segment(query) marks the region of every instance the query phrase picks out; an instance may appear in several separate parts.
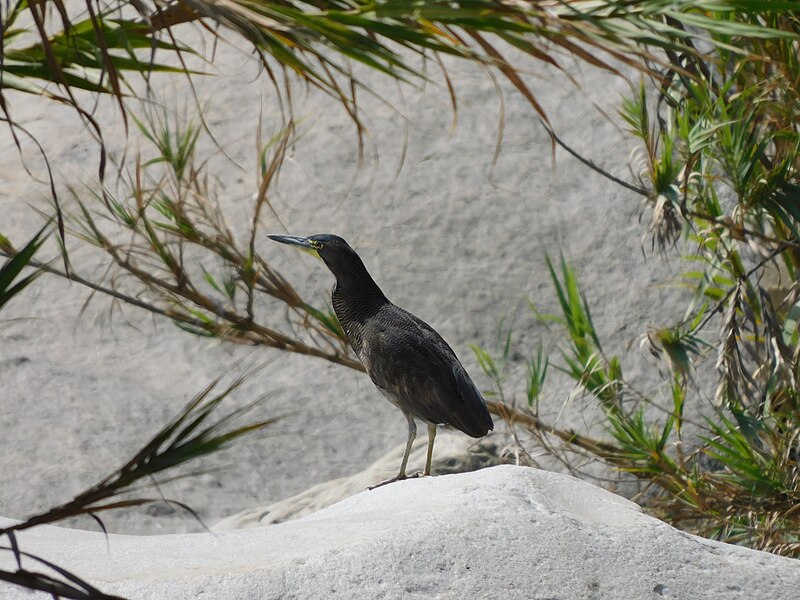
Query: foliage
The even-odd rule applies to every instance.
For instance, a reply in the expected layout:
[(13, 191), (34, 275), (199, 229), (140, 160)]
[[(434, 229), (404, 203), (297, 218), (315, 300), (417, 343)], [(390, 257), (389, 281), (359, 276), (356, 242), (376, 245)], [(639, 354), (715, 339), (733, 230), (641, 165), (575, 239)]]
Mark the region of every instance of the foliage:
[(19, 277), (24, 268), (32, 263), (34, 255), (41, 245), (45, 231), (43, 228), (19, 250), (15, 249), (6, 238), (0, 235), (0, 249), (7, 251), (10, 257), (0, 268), (0, 309), (14, 297), (21, 292), (40, 275), (41, 271), (37, 270), (21, 279)]
[[(287, 125), (292, 121), (292, 82), (298, 80), (323, 91), (339, 102), (353, 123), (363, 152), (364, 126), (359, 115), (359, 91), (374, 93), (353, 70), (354, 62), (399, 81), (421, 83), (428, 79), (428, 56), (434, 57), (457, 112), (457, 96), (442, 57), (459, 56), (502, 74), (529, 102), (554, 142), (563, 145), (537, 98), (514, 66), (518, 55), (553, 66), (574, 82), (564, 66), (564, 57), (575, 57), (588, 64), (620, 75), (620, 64), (648, 72), (651, 64), (664, 64), (663, 55), (702, 58), (692, 40), (737, 35), (773, 40), (786, 35), (780, 27), (769, 29), (760, 21), (762, 13), (772, 17), (792, 7), (792, 2), (753, 0), (696, 0), (676, 2), (657, 0), (589, 0), (514, 2), (499, 0), (279, 0), (234, 0), (223, 2), (200, 0), (150, 0), (66, 3), (62, 0), (11, 0), (0, 3), (0, 116), (21, 153), (23, 137), (32, 140), (46, 164), (62, 243), (65, 235), (62, 212), (44, 144), (14, 118), (14, 104), (21, 94), (36, 95), (73, 108), (99, 143), (98, 177), (105, 180), (107, 159), (103, 128), (95, 113), (97, 95), (109, 95), (117, 100), (127, 133), (129, 125), (128, 98), (147, 98), (154, 73), (173, 73), (192, 78), (209, 59), (194, 49), (189, 24), (223, 42), (231, 32), (251, 45), (275, 91)], [(752, 23), (729, 17), (735, 14), (750, 16)], [(515, 60), (506, 59), (507, 49), (513, 51)], [(419, 56), (420, 67), (408, 59)]]
[[(140, 491), (185, 475), (172, 475), (157, 482), (156, 476), (172, 471), (181, 466), (213, 453), (248, 434), (259, 431), (275, 422), (275, 418), (238, 425), (232, 424), (264, 400), (259, 399), (216, 419), (215, 415), (225, 399), (241, 385), (245, 378), (241, 376), (220, 392), (214, 392), (220, 381), (215, 380), (193, 398), (180, 413), (149, 440), (129, 461), (95, 485), (63, 504), (31, 517), (26, 520), (0, 529), (0, 538), (7, 537), (10, 545), (0, 546), (0, 550), (14, 554), (18, 567), (15, 571), (0, 569), (0, 579), (31, 589), (47, 592), (54, 597), (71, 598), (82, 600), (119, 598), (105, 594), (81, 578), (41, 557), (22, 551), (17, 541), (16, 532), (80, 515), (89, 515), (106, 531), (98, 513), (154, 503), (168, 502), (184, 509), (199, 519), (192, 509), (179, 501), (139, 495)], [(44, 572), (23, 568), (23, 560), (48, 569)]]
[(363, 368), (349, 350), (332, 310), (304, 300), (288, 281), (255, 251), (263, 211), (270, 210), (270, 190), (288, 146), (292, 143), (294, 128), (289, 128), (260, 149), (260, 189), (250, 208), (247, 235), (237, 236), (227, 217), (239, 217), (242, 209), (234, 210), (216, 197), (205, 162), (196, 157), (196, 141), (203, 132), (196, 123), (171, 120), (160, 114), (136, 121), (153, 151), (137, 158), (135, 170), (117, 192), (107, 188), (101, 193), (73, 189), (78, 209), (66, 213), (67, 233), (104, 251), (109, 263), (104, 279), (84, 277), (79, 265), (71, 265), (69, 273), (48, 267), (48, 272), (70, 278), (116, 299), (165, 317), (189, 333), (250, 345), (261, 345), (318, 357), (357, 369)]
[[(637, 500), (652, 513), (694, 533), (795, 557), (800, 555), (799, 522), (795, 508), (800, 498), (797, 457), (800, 426), (798, 412), (752, 411), (740, 400), (719, 407), (705, 401), (700, 389), (692, 385), (689, 372), (676, 368), (666, 374), (663, 387), (645, 395), (622, 376), (619, 358), (603, 354), (586, 302), (579, 290), (574, 270), (562, 259), (560, 271), (551, 271), (556, 292), (568, 289), (578, 292), (560, 296), (561, 315), (537, 315), (544, 321), (562, 328), (566, 342), (560, 351), (562, 363), (555, 367), (569, 377), (602, 408), (604, 437), (595, 430), (579, 433), (557, 428), (539, 416), (536, 399), (529, 401), (529, 410), (519, 409), (508, 416), (510, 422), (531, 431), (533, 439), (517, 443), (527, 446), (536, 441), (577, 475), (590, 476), (584, 465), (586, 457), (633, 476), (641, 482)], [(695, 401), (707, 414), (699, 424), (686, 417), (687, 401)], [(498, 395), (510, 400), (506, 381), (493, 379)], [(673, 344), (684, 345), (683, 351), (696, 357), (692, 343), (672, 339)], [(479, 362), (491, 379), (493, 370), (485, 359)], [(692, 361), (692, 373), (698, 371), (698, 361)], [(528, 455), (530, 447), (522, 449)]]
[(800, 556), (800, 521), (796, 509), (800, 496), (800, 399), (797, 382), (800, 375), (800, 289), (797, 284), (800, 214), (800, 73), (797, 50), (800, 31), (798, 12), (786, 12), (763, 18), (766, 25), (786, 32), (786, 37), (769, 40), (737, 37), (734, 27), (758, 22), (743, 14), (724, 20), (733, 29), (714, 33), (716, 49), (704, 57), (673, 57), (675, 64), (657, 79), (657, 97), (652, 98), (643, 83), (623, 104), (621, 115), (641, 143), (639, 187), (651, 216), (647, 228), (653, 248), (664, 254), (682, 251), (686, 266), (683, 283), (695, 292), (682, 322), (645, 333), (641, 346), (664, 363), (661, 386), (645, 393), (625, 377), (618, 357), (605, 355), (593, 324), (588, 301), (580, 291), (575, 274), (563, 258), (558, 269), (547, 259), (561, 314), (539, 317), (562, 328), (564, 342), (556, 369), (568, 375), (601, 408), (606, 439), (590, 432), (574, 439), (538, 418), (534, 423), (516, 418), (540, 437), (557, 437), (567, 450), (588, 455), (641, 480), (643, 493), (636, 498), (655, 514), (689, 531), (794, 557)]
[[(686, 283), (694, 288), (697, 301), (668, 339), (671, 348), (656, 340), (653, 349), (684, 358), (670, 361), (675, 378), (674, 386), (685, 385), (691, 371), (717, 383), (711, 404), (715, 407), (700, 449), (716, 468), (696, 470), (678, 497), (704, 517), (703, 530), (726, 539), (793, 556), (800, 556), (800, 522), (793, 511), (800, 495), (797, 483), (800, 424), (797, 386), (800, 352), (796, 317), (800, 296), (797, 285), (800, 211), (800, 94), (797, 46), (800, 35), (800, 14), (786, 11), (766, 18), (764, 23), (793, 36), (774, 40), (749, 39), (745, 43), (726, 35), (720, 40), (748, 49), (746, 61), (721, 44), (714, 62), (689, 61), (686, 65), (695, 79), (672, 75), (661, 88), (657, 126), (635, 132), (645, 145), (657, 151), (646, 157), (644, 178), (653, 189), (648, 199), (654, 211), (650, 227), (662, 249), (682, 231), (686, 241), (688, 263), (699, 267), (686, 272)], [(641, 120), (645, 105), (640, 99), (628, 114)], [(736, 19), (748, 23), (746, 15)]]
[[(100, 137), (102, 131), (77, 91), (111, 94), (117, 98), (125, 116), (124, 97), (138, 92), (128, 76), (166, 72), (193, 73), (186, 60), (196, 53), (179, 24), (195, 24), (221, 39), (231, 31), (248, 41), (258, 53), (269, 79), (290, 103), (289, 73), (337, 98), (360, 129), (356, 89), (366, 87), (349, 66), (355, 62), (399, 80), (424, 80), (424, 71), (409, 61), (409, 56), (432, 54), (443, 70), (442, 56), (455, 55), (498, 69), (529, 101), (542, 118), (547, 119), (535, 96), (502, 53), (506, 47), (563, 70), (561, 55), (574, 56), (590, 64), (617, 73), (619, 63), (646, 70), (648, 61), (664, 62), (654, 50), (698, 55), (691, 40), (727, 36), (761, 36), (768, 40), (783, 34), (778, 26), (773, 32), (756, 21), (762, 13), (775, 14), (792, 6), (790, 2), (743, 0), (698, 0), (679, 2), (611, 0), (504, 2), (497, 0), (385, 0), (378, 2), (359, 0), (305, 0), (208, 2), (201, 0), (172, 0), (168, 2), (116, 0), (99, 6), (89, 0), (75, 4), (54, 0), (21, 0), (2, 4), (0, 59), (0, 106), (7, 122), (12, 123), (10, 90), (45, 96), (76, 108)], [(729, 17), (734, 14), (753, 15), (753, 23)]]

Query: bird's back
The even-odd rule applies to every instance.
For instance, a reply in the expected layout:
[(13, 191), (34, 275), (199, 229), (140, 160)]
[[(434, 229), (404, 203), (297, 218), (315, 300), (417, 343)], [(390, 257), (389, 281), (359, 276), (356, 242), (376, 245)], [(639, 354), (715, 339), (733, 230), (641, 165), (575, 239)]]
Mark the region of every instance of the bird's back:
[(342, 324), (356, 352), (376, 386), (403, 411), (431, 423), (450, 425), (473, 437), (481, 437), (494, 427), (482, 396), (451, 348), (436, 331), (420, 319), (387, 301), (367, 318)]

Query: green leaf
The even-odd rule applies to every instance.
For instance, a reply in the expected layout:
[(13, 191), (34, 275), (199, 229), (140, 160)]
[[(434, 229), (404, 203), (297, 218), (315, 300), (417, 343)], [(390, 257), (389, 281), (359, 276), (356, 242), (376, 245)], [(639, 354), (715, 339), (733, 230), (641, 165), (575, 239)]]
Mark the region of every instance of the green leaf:
[(42, 238), (45, 233), (46, 227), (43, 228), (20, 250), (10, 259), (6, 261), (0, 269), (0, 309), (15, 296), (36, 279), (41, 272), (37, 270), (32, 274), (19, 280), (13, 285), (14, 280), (18, 278), (23, 269), (29, 264), (36, 252), (43, 242)]

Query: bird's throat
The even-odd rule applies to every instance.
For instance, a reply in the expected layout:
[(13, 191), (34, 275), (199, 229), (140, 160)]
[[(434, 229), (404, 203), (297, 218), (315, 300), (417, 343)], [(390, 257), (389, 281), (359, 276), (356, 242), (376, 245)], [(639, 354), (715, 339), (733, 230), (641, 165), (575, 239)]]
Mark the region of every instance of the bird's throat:
[(334, 308), (341, 321), (342, 317), (361, 320), (371, 315), (388, 301), (383, 293), (371, 277), (366, 273), (366, 279), (345, 279), (338, 277), (332, 292), (332, 299)]

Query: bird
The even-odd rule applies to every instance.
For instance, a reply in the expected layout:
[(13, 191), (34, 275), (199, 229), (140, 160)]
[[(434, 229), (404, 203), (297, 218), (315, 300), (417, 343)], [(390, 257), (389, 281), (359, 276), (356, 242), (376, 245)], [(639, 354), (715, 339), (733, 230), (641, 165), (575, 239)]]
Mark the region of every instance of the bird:
[(307, 237), (271, 234), (271, 240), (299, 248), (321, 259), (336, 278), (332, 291), (332, 306), (347, 340), (374, 384), (385, 398), (402, 412), (408, 422), (408, 434), (399, 474), (374, 486), (370, 489), (407, 478), (406, 470), (409, 456), (417, 432), (416, 419), (428, 425), (428, 443), (424, 476), (430, 476), (434, 442), (438, 425), (453, 427), (474, 438), (483, 437), (494, 428), (494, 424), (483, 397), (452, 349), (437, 331), (419, 318), (390, 302), (368, 271), (359, 255), (343, 238), (332, 234), (320, 234)]

